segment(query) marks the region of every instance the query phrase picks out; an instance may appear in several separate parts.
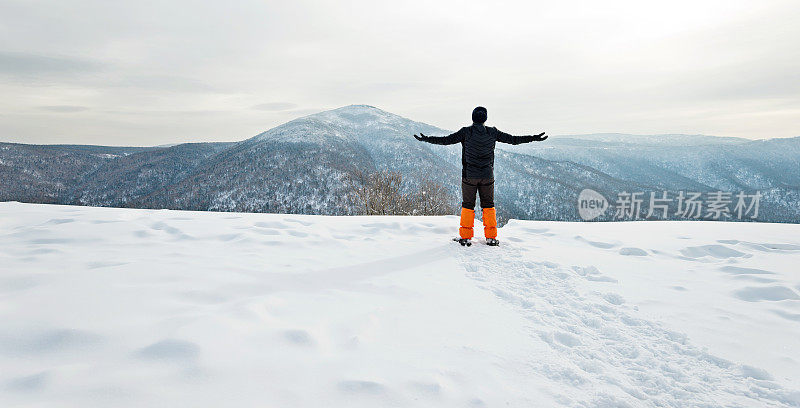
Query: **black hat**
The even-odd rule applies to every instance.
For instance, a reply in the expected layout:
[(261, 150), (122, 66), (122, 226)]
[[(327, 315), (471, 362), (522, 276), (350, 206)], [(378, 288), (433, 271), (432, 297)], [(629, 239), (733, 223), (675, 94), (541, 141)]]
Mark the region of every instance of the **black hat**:
[(478, 106), (473, 110), (472, 115), (472, 119), (474, 123), (482, 124), (486, 122), (487, 118), (487, 109), (481, 106)]

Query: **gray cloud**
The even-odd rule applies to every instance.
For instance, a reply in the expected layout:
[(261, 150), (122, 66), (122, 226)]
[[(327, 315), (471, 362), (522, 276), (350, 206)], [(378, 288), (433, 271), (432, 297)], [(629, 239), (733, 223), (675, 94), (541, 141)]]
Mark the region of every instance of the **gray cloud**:
[(239, 0), (224, 3), (183, 1), (120, 4), (99, 0), (73, 0), (69, 2), (0, 2), (0, 113), (0, 134), (21, 142), (113, 143), (135, 145), (201, 140), (239, 140), (320, 108), (363, 103), (452, 130), (465, 124), (474, 105), (488, 106), (492, 124), (515, 134), (543, 130), (553, 134), (602, 132), (657, 133), (702, 133), (750, 137), (798, 136), (797, 118), (800, 113), (800, 11), (795, 0), (748, 2), (677, 0), (667, 3), (615, 0), (592, 6), (580, 0), (441, 1), (411, 0), (388, 12), (386, 5), (370, 0), (352, 0), (345, 5), (317, 0), (274, 2)]
[(138, 116), (143, 118), (152, 117), (164, 117), (168, 118), (173, 117), (208, 117), (214, 115), (219, 115), (230, 114), (230, 111), (218, 110), (138, 110), (132, 109), (123, 111), (117, 110), (104, 110), (103, 113), (111, 115), (121, 115)]
[(293, 103), (285, 102), (273, 102), (269, 103), (265, 103), (256, 105), (251, 108), (253, 109), (267, 111), (280, 111), (291, 110), (297, 107), (297, 105)]
[[(196, 92), (207, 93), (223, 92), (209, 83), (201, 80), (175, 75), (133, 75), (131, 76), (126, 76), (107, 82), (105, 85), (112, 87), (127, 87), (145, 90), (153, 90), (169, 92), (179, 92), (192, 93)], [(98, 84), (101, 86), (105, 84)]]
[(60, 105), (55, 105), (51, 106), (39, 106), (38, 109), (54, 112), (69, 113), (80, 112), (89, 110), (89, 108), (84, 106)]
[(98, 71), (104, 67), (103, 63), (85, 58), (47, 55), (41, 55), (28, 53), (6, 52), (0, 51), (0, 73), (15, 75), (31, 75), (61, 73), (82, 73)]

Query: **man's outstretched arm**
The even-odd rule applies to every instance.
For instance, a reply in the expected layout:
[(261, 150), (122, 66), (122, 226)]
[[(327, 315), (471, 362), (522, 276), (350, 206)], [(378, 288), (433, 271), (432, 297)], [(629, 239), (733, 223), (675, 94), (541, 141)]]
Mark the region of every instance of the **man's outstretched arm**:
[(426, 136), (421, 133), (418, 137), (415, 133), (414, 137), (418, 140), (434, 144), (445, 145), (449, 145), (459, 143), (463, 141), (463, 129), (447, 136), (441, 137), (434, 137)]
[(500, 142), (515, 145), (537, 141), (543, 141), (549, 137), (543, 132), (537, 135), (529, 136), (514, 136), (495, 129), (496, 131), (496, 140)]

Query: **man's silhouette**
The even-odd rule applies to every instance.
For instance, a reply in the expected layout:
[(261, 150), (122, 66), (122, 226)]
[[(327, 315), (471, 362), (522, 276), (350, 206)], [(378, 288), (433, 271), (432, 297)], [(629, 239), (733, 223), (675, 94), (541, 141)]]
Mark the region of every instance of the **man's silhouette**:
[(434, 144), (447, 145), (458, 143), (462, 143), (462, 193), (463, 197), (459, 233), (460, 237), (459, 242), (463, 245), (471, 245), (470, 240), (473, 236), (474, 210), (477, 192), (480, 197), (480, 202), (483, 214), (484, 233), (488, 245), (498, 245), (496, 215), (494, 205), (494, 182), (493, 171), (495, 142), (501, 142), (515, 145), (535, 141), (542, 141), (548, 138), (544, 132), (533, 136), (513, 136), (500, 131), (493, 127), (488, 127), (484, 125), (487, 119), (487, 109), (480, 106), (474, 109), (472, 113), (473, 124), (447, 136), (441, 137), (430, 137), (423, 134), (413, 136), (418, 140)]

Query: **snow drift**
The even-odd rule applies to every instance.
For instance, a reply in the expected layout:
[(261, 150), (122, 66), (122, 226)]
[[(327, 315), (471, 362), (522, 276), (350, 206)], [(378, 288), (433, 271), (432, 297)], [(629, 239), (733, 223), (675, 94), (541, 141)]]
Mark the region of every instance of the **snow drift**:
[(456, 232), (457, 217), (339, 217), (120, 209), (0, 203), (0, 406), (367, 406), (571, 406), (800, 406), (800, 274), (800, 226), (780, 224), (679, 222), (604, 223), (511, 222), (500, 230), (501, 247), (461, 247), (449, 240)]

